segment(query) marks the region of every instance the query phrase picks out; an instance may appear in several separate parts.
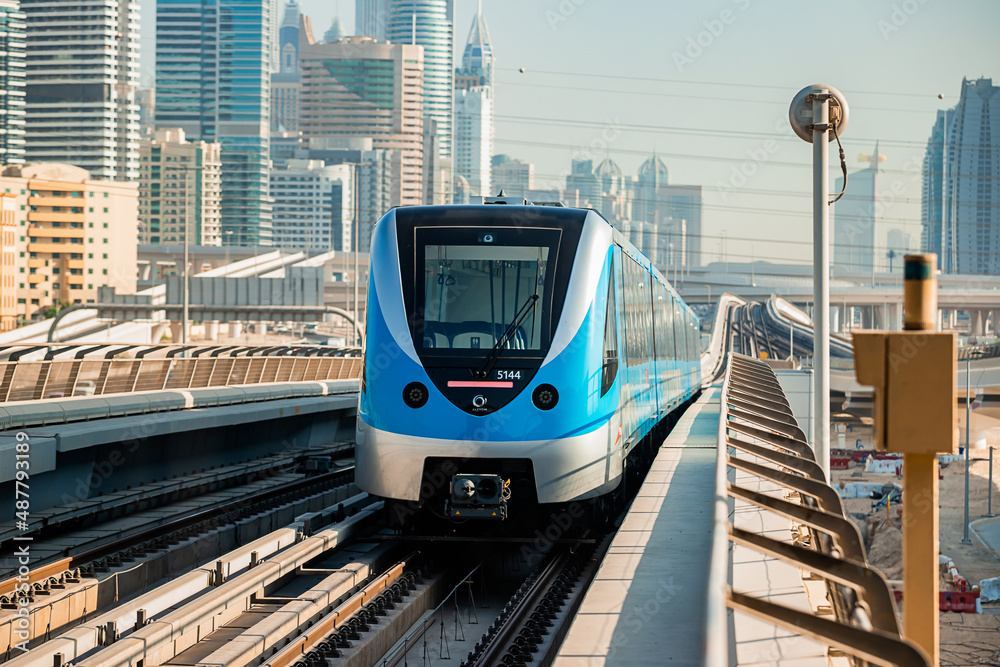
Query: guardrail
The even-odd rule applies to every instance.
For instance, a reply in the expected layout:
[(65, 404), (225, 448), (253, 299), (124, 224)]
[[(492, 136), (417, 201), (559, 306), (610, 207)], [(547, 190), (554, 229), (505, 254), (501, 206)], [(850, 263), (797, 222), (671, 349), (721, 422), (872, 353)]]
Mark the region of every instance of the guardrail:
[(0, 402), (50, 399), (84, 395), (99, 395), (171, 389), (203, 388), (278, 382), (351, 379), (361, 377), (361, 349), (295, 345), (269, 346), (73, 344), (0, 346)]
[[(838, 493), (829, 486), (770, 366), (746, 356), (730, 354), (721, 399), (716, 511), (717, 538), (713, 545), (710, 595), (718, 595), (730, 607), (842, 651), (858, 666), (868, 663), (920, 667), (930, 665), (925, 653), (901, 636), (894, 601), (885, 578), (869, 566), (859, 531), (846, 516)], [(833, 618), (825, 618), (738, 591), (726, 584), (730, 541), (770, 557), (779, 559), (825, 580)], [(732, 503), (737, 499), (783, 516), (799, 526), (799, 539), (789, 543), (733, 526)], [(734, 483), (736, 469), (787, 490), (786, 497), (776, 497)], [(721, 604), (713, 606), (708, 619), (709, 639), (714, 644), (728, 645), (717, 640), (726, 627), (725, 611)], [(713, 664), (727, 664), (717, 645), (712, 652)]]
[[(978, 345), (962, 346), (958, 348), (958, 362), (973, 361), (1000, 358), (1000, 342), (987, 345)], [(837, 370), (854, 370), (855, 366), (853, 358), (830, 358), (831, 368)]]

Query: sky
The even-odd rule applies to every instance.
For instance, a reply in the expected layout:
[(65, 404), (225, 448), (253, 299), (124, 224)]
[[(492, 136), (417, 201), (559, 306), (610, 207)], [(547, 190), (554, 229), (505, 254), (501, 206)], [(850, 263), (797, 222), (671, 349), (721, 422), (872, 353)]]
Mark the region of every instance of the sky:
[[(956, 105), (963, 77), (1000, 79), (1000, 1), (987, 0), (845, 0), (835, 3), (785, 0), (481, 0), (497, 56), (496, 125), (495, 150), (535, 164), (536, 187), (563, 187), (572, 158), (614, 159), (629, 176), (655, 150), (669, 167), (671, 184), (703, 185), (703, 260), (812, 262), (811, 147), (792, 133), (788, 123), (788, 105), (798, 90), (814, 82), (837, 87), (845, 96), (851, 111), (842, 139), (849, 172), (866, 167), (857, 156), (872, 153), (876, 140), (886, 161), (881, 164), (880, 190), (896, 192), (884, 207), (885, 224), (910, 234), (918, 245), (920, 233), (921, 160), (937, 111)], [(299, 0), (320, 35), (338, 11), (349, 33), (354, 23), (354, 1)], [(152, 79), (153, 0), (142, 0), (143, 81)], [(461, 54), (476, 7), (476, 0), (455, 0), (456, 59)], [(830, 151), (831, 188), (840, 171), (835, 144)]]

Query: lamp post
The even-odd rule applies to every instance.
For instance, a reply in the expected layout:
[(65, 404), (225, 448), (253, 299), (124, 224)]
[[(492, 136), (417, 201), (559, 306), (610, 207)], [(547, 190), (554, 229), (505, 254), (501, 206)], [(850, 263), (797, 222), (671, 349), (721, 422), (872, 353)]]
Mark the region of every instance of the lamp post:
[[(360, 221), (360, 185), (359, 181), (360, 167), (375, 164), (371, 162), (344, 162), (340, 164), (353, 167), (352, 176), (352, 189), (353, 209), (352, 232), (353, 260), (353, 273), (352, 277), (353, 289), (353, 300), (352, 315), (354, 319), (354, 330), (357, 337), (359, 318), (359, 263), (358, 259), (359, 251), (359, 236), (358, 232)], [(363, 340), (357, 340), (358, 346), (363, 345)]]
[(849, 117), (846, 100), (841, 93), (831, 86), (811, 85), (799, 91), (793, 99), (789, 109), (789, 121), (797, 136), (812, 144), (813, 168), (813, 275), (814, 294), (813, 303), (814, 343), (814, 406), (813, 445), (817, 460), (827, 480), (830, 474), (830, 338), (829, 323), (830, 311), (829, 282), (830, 278), (829, 221), (829, 181), (828, 176), (829, 142), (843, 133)]
[(966, 398), (965, 402), (966, 412), (965, 454), (964, 507), (964, 528), (962, 544), (970, 545), (971, 541), (969, 537), (969, 523), (970, 519), (969, 510), (969, 487), (970, 453), (971, 413), (971, 365), (972, 349), (966, 349)]

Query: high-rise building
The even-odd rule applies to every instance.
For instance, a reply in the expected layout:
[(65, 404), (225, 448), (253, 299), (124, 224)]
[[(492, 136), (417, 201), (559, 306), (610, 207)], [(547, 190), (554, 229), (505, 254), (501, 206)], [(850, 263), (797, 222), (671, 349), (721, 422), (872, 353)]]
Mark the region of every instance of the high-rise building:
[(566, 178), (566, 190), (571, 194), (575, 191), (580, 206), (598, 209), (600, 205), (601, 186), (600, 179), (596, 176), (592, 160), (577, 159), (573, 158), (571, 162), (571, 172)]
[(643, 228), (643, 234), (649, 238), (645, 241), (649, 255), (661, 270), (670, 272), (671, 277), (678, 272), (684, 272), (701, 265), (702, 186), (676, 185), (670, 183), (669, 171), (663, 160), (654, 154), (640, 166), (637, 179), (631, 185), (633, 192), (631, 207), (631, 217), (636, 222), (647, 223), (653, 227)]
[(353, 220), (354, 212), (352, 167), (348, 165), (327, 165), (321, 160), (292, 159), (281, 169), (272, 170), (270, 175), (272, 196), (274, 200), (274, 236), (275, 246), (284, 250), (300, 250), (326, 252), (330, 250), (349, 251), (353, 248)]
[(455, 174), (465, 178), (473, 196), (478, 195), (491, 196), (491, 157), (493, 149), (493, 103), (492, 88), (488, 86), (476, 86), (468, 89), (455, 91), (455, 134), (454, 167)]
[(954, 117), (954, 110), (938, 110), (935, 123), (928, 141), (924, 157), (922, 173), (921, 229), (921, 245), (924, 252), (937, 254), (938, 268), (942, 268), (944, 257), (942, 250), (943, 234), (944, 194), (946, 162), (945, 155), (946, 133)]
[(187, 142), (181, 129), (159, 129), (153, 139), (143, 140), (140, 145), (139, 212), (139, 242), (143, 244), (183, 244), (186, 238), (191, 245), (221, 245), (220, 217), (221, 151), (219, 144), (200, 141)]
[[(873, 154), (859, 156), (859, 160), (869, 163), (867, 168), (849, 174), (846, 191), (833, 209), (833, 265), (843, 271), (866, 274), (882, 267), (881, 258), (876, 258), (877, 239), (885, 235), (881, 218), (882, 207), (879, 203), (879, 164), (886, 160), (885, 156), (880, 154), (877, 143)], [(836, 179), (835, 191), (839, 192), (844, 189), (843, 177)]]
[(355, 29), (354, 34), (358, 36), (369, 36), (379, 41), (386, 41), (390, 15), (389, 10), (390, 0), (356, 0), (355, 11)]
[(246, 246), (271, 244), (271, 212), (268, 191), (270, 84), (272, 53), (272, 0), (158, 0), (156, 7), (156, 127), (183, 129), (189, 139), (221, 144), (221, 225), (223, 243)]
[(442, 157), (451, 158), (453, 146), (453, 123), (454, 69), (453, 65), (454, 23), (453, 0), (390, 0), (389, 19), (387, 38), (392, 42), (400, 44), (421, 45), (423, 49), (423, 115), (437, 120), (438, 148)]
[(498, 155), (492, 157), (492, 190), (491, 195), (496, 196), (502, 190), (506, 196), (527, 198), (529, 192), (535, 188), (534, 177), (534, 165), (505, 155)]
[(353, 173), (357, 180), (356, 187), (358, 196), (357, 225), (357, 235), (353, 238), (357, 243), (359, 252), (369, 252), (373, 227), (379, 218), (402, 199), (403, 163), (402, 151), (395, 149), (373, 149), (373, 138), (342, 137), (338, 138), (313, 138), (308, 142), (308, 146), (299, 150), (298, 155), (301, 159), (322, 160), (328, 165), (349, 165), (354, 169)]
[(0, 164), (24, 163), (25, 155), (25, 15), (20, 9), (17, 0), (0, 0)]
[(26, 160), (33, 162), (59, 162), (75, 165), (87, 170), (94, 179), (134, 181), (138, 175), (139, 112), (136, 97), (139, 62), (138, 34), (139, 24), (139, 0), (76, 0), (70, 3), (47, 0), (20, 0), (26, 19)]
[(271, 132), (293, 132), (298, 130), (300, 76), (299, 69), (299, 22), (300, 10), (297, 0), (289, 0), (285, 7), (279, 31), (279, 69), (271, 74)]
[(473, 20), (463, 53), (462, 60), (462, 73), (473, 74), (483, 77), (480, 85), (495, 87), (495, 54), (488, 28), (482, 13), (482, 5), (480, 0), (477, 12)]
[(623, 172), (617, 163), (609, 158), (604, 158), (594, 170), (594, 175), (598, 180), (600, 194), (596, 201), (591, 201), (591, 205), (618, 228), (623, 221), (631, 219), (631, 193), (626, 187), (626, 182)]
[(939, 112), (925, 156), (923, 199), (923, 245), (926, 250), (940, 252), (942, 272), (1000, 275), (1000, 141), (1000, 87), (994, 86), (991, 79), (982, 78), (975, 80), (963, 79), (959, 100), (955, 108), (946, 112)]
[(99, 286), (110, 285), (125, 293), (134, 293), (136, 284), (137, 230), (137, 185), (132, 183), (92, 180), (86, 170), (66, 164), (35, 164), (7, 166), (0, 176), (0, 190), (17, 199), (16, 213), (24, 240), (18, 242), (18, 251), (26, 254), (26, 273), (18, 273), (17, 314), (28, 319), (41, 309), (57, 303), (95, 303)]
[(137, 90), (136, 96), (139, 112), (140, 138), (150, 139), (155, 132), (155, 88), (150, 87)]
[(440, 137), (437, 120), (432, 117), (424, 117), (423, 122), (423, 138), (422, 153), (424, 157), (423, 166), (423, 203), (427, 205), (443, 205), (452, 203), (453, 173), (453, 166), (452, 159), (443, 156), (440, 147)]
[(463, 190), (468, 186), (468, 194), (488, 196), (492, 195), (491, 179), (494, 132), (494, 59), (492, 43), (480, 7), (479, 11), (474, 18), (462, 59), (462, 68), (455, 71), (454, 130), (454, 174), (464, 177)]
[(656, 223), (660, 217), (666, 217), (661, 209), (665, 198), (663, 190), (669, 183), (670, 178), (668, 166), (655, 153), (640, 165), (637, 179), (634, 185), (633, 216), (637, 220)]
[(317, 43), (313, 38), (308, 19), (302, 16), (300, 55), (302, 83), (300, 98), (300, 126), (305, 144), (312, 147), (313, 140), (371, 138), (373, 149), (399, 151), (402, 163), (399, 199), (392, 205), (414, 205), (424, 203), (422, 81), (423, 50), (419, 45), (379, 43), (367, 36), (349, 37), (334, 43)]

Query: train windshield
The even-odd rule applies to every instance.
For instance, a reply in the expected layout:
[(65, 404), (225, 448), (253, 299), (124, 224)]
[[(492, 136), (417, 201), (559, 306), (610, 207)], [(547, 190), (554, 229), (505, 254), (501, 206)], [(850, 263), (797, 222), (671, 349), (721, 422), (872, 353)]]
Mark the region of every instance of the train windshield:
[(516, 239), (521, 242), (534, 240), (537, 244), (525, 245), (496, 243), (503, 234), (480, 233), (469, 243), (443, 243), (431, 238), (419, 246), (417, 267), (423, 272), (418, 284), (417, 304), (422, 304), (422, 335), (419, 340), (424, 351), (439, 350), (462, 350), (461, 354), (486, 354), (503, 338), (502, 349), (530, 355), (547, 349), (551, 290), (551, 275), (557, 250), (559, 230), (552, 230), (553, 234), (539, 234), (537, 239)]

